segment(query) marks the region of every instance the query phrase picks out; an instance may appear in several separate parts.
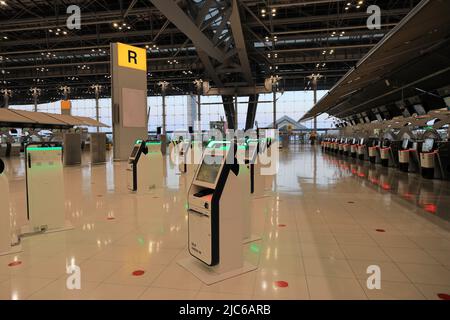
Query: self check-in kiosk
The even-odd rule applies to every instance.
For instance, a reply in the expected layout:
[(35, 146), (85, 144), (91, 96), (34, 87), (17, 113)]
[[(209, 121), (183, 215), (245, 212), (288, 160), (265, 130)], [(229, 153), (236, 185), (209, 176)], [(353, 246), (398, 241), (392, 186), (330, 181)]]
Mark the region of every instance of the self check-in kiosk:
[(27, 211), (27, 216), (29, 221), (29, 225), (22, 228), (22, 234), (61, 231), (71, 229), (72, 225), (65, 218), (63, 162), (62, 161), (62, 147), (55, 143), (30, 143), (25, 148), (25, 160)]
[(10, 207), (9, 190), (9, 185), (7, 177), (4, 173), (5, 169), (5, 164), (0, 158), (0, 256), (10, 254), (16, 253), (21, 251), (20, 245), (12, 246), (12, 240), (11, 217)]
[(358, 159), (361, 160), (365, 160), (367, 153), (367, 148), (365, 138), (361, 138), (357, 146), (357, 151)]
[(372, 140), (372, 146), (369, 146), (368, 151), (369, 149), (369, 161), (372, 163), (379, 163), (380, 161), (380, 155), (379, 150), (381, 147), (381, 140), (377, 139), (373, 139), (375, 140)]
[(148, 159), (145, 158), (148, 153), (148, 149), (144, 140), (137, 140), (134, 145), (131, 153), (128, 160), (128, 166), (127, 171), (128, 179), (128, 189), (132, 191), (142, 190), (149, 189), (151, 181), (149, 165), (150, 165)]
[(403, 172), (409, 172), (410, 156), (411, 149), (412, 145), (412, 143), (409, 138), (404, 138), (406, 139), (403, 139), (401, 147), (399, 151), (398, 150), (399, 156), (399, 170)]
[(178, 144), (176, 148), (178, 155), (178, 169), (181, 174), (185, 174), (187, 172), (188, 166), (188, 162), (190, 161), (189, 156), (189, 151), (191, 147), (191, 141), (183, 141)]
[(391, 141), (384, 139), (380, 148), (379, 147), (380, 153), (380, 157), (382, 166), (384, 167), (388, 167), (393, 165), (392, 157), (391, 153), (392, 153), (391, 145)]
[(351, 146), (349, 142), (349, 140), (347, 137), (344, 141), (343, 148), (343, 155), (345, 156), (349, 156), (350, 154)]
[(437, 151), (437, 144), (434, 138), (426, 138), (423, 143), (420, 155), (420, 159), (422, 176), (427, 179), (431, 179), (435, 178), (435, 175), (440, 173), (435, 170), (437, 166), (436, 165), (438, 152)]
[(355, 138), (354, 138), (349, 142), (350, 144), (350, 155), (351, 157), (356, 159), (357, 158), (358, 150), (358, 140)]
[(253, 197), (256, 198), (263, 196), (264, 194), (265, 179), (261, 172), (261, 163), (258, 158), (260, 146), (260, 141), (256, 139), (250, 139), (247, 141), (248, 145), (248, 160), (250, 165), (251, 183), (251, 187), (250, 191)]
[(184, 259), (178, 263), (191, 272), (201, 280), (207, 284), (215, 283), (255, 269), (256, 267), (244, 263), (242, 251), (243, 220), (244, 216), (241, 194), (245, 191), (238, 177), (240, 168), (235, 156), (237, 149), (234, 143), (220, 141), (209, 143), (204, 152), (201, 163), (196, 172), (188, 193), (188, 251), (193, 258)]
[(252, 242), (261, 239), (258, 237), (252, 236), (251, 231), (252, 227), (251, 218), (251, 195), (253, 178), (252, 176), (254, 172), (253, 168), (252, 168), (254, 159), (256, 156), (257, 149), (254, 143), (252, 143), (252, 155), (250, 160), (250, 146), (248, 141), (238, 146), (236, 156), (238, 161), (239, 167), (239, 173), (238, 178), (240, 182), (243, 187), (243, 193), (240, 195), (243, 207), (242, 207), (244, 216), (243, 223), (243, 242), (246, 243)]
[(129, 167), (127, 168), (128, 176), (128, 189), (132, 191), (147, 191), (154, 188), (161, 188), (163, 185), (163, 159), (161, 151), (161, 146), (160, 142), (153, 141), (137, 140), (135, 143), (129, 158), (128, 163)]

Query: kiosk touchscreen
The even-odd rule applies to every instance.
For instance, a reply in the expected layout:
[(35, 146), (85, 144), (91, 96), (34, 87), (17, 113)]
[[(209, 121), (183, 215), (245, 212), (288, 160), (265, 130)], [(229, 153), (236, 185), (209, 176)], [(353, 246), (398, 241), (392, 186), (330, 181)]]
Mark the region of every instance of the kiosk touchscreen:
[(434, 139), (425, 139), (425, 140), (422, 146), (422, 152), (424, 153), (431, 152), (433, 151), (434, 143)]
[(25, 153), (27, 212), (28, 219), (30, 223), (31, 230), (24, 228), (22, 233), (56, 231), (73, 227), (65, 221), (64, 190), (64, 185), (62, 155), (62, 147), (56, 144), (44, 143), (31, 143), (26, 146)]
[(408, 150), (409, 148), (409, 139), (404, 139), (402, 142), (402, 150)]

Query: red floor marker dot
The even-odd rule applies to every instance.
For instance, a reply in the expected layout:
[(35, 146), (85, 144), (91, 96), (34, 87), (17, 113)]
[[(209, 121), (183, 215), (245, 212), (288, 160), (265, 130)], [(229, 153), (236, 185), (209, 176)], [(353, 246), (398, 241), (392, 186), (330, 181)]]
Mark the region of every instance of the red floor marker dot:
[(141, 276), (146, 272), (142, 270), (137, 270), (133, 272), (132, 275), (135, 276)]
[(107, 220), (114, 220), (116, 218), (112, 217), (107, 217)]
[(383, 229), (376, 229), (377, 232), (387, 232)]
[(13, 267), (21, 265), (23, 263), (20, 261), (14, 261), (8, 264), (9, 267)]
[(439, 293), (437, 296), (442, 300), (450, 300), (450, 296), (449, 294)]
[(285, 227), (288, 225), (284, 224), (278, 224), (278, 227)]
[(288, 282), (284, 281), (275, 281), (275, 283), (274, 283), (277, 287), (281, 288), (285, 288), (288, 287), (289, 283), (288, 285)]

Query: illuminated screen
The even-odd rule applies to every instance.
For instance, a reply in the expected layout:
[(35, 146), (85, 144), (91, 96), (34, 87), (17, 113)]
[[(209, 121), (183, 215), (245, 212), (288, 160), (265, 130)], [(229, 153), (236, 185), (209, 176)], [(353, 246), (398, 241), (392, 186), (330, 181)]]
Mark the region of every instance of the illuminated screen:
[(130, 157), (133, 158), (135, 158), (136, 155), (140, 147), (141, 146), (135, 146), (133, 149)]
[(434, 139), (425, 139), (425, 140), (422, 147), (422, 152), (431, 152), (433, 148), (434, 143)]
[(402, 145), (402, 149), (406, 149), (405, 150), (407, 149), (409, 144), (409, 140), (408, 139), (404, 139)]
[(214, 184), (215, 182), (221, 166), (223, 157), (221, 156), (215, 156), (214, 158), (214, 162), (210, 159), (213, 163), (209, 164), (204, 161), (206, 160), (203, 161), (197, 175), (196, 180), (207, 183)]
[(363, 145), (364, 143), (364, 139), (363, 137), (360, 141), (360, 144)]

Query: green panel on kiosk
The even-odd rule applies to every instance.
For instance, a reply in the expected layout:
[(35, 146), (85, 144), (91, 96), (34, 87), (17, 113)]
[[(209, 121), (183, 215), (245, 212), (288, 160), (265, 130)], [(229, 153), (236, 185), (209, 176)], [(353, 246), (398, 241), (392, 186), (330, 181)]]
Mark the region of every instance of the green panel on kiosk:
[(159, 145), (162, 143), (160, 142), (146, 142), (146, 145)]
[(57, 150), (62, 150), (62, 147), (41, 147), (43, 148), (35, 147), (29, 147), (31, 148), (27, 148), (27, 150), (36, 151), (40, 151)]
[(216, 144), (228, 144), (228, 146), (224, 146), (218, 149), (224, 150), (228, 150), (229, 148), (229, 146), (230, 142), (228, 141), (213, 141), (215, 140), (208, 142), (207, 148), (211, 148)]

